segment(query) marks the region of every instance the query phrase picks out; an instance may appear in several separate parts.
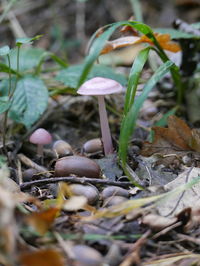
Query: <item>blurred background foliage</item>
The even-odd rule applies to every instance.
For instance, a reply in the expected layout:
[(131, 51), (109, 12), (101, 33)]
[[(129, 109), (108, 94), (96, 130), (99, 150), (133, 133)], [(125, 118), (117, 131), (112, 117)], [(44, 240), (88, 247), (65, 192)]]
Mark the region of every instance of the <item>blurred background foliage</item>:
[[(126, 20), (133, 15), (133, 10), (134, 0), (70, 0), (16, 0), (1, 0), (0, 7), (0, 19), (1, 25), (0, 29), (1, 41), (1, 46), (8, 45), (12, 46), (16, 38), (43, 34), (44, 36), (37, 44), (38, 47), (43, 48), (57, 54), (71, 63), (75, 63), (80, 62), (84, 55), (87, 42), (93, 33), (100, 27), (106, 24), (118, 21)], [(200, 18), (200, 0), (170, 0), (166, 1), (158, 0), (140, 0), (143, 22), (153, 27), (170, 27), (176, 18), (182, 19), (189, 23), (197, 22)], [(138, 14), (134, 14), (137, 20)]]

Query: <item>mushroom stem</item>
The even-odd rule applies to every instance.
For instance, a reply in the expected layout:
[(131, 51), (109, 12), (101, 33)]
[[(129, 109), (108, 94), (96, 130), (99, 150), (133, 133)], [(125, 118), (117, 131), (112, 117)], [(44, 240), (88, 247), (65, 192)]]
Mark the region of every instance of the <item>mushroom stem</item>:
[(113, 147), (111, 135), (109, 126), (108, 121), (108, 119), (105, 104), (104, 97), (103, 95), (99, 95), (98, 96), (97, 95), (99, 108), (100, 122), (102, 136), (102, 140), (104, 149), (105, 156), (106, 155), (113, 153)]
[(38, 144), (37, 147), (37, 154), (41, 157), (43, 157), (43, 145), (42, 144)]

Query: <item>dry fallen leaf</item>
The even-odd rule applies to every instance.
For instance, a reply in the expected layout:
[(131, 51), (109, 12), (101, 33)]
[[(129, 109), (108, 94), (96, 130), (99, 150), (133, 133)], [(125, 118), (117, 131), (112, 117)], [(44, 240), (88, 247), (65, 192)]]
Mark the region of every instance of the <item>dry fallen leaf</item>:
[(35, 212), (31, 214), (27, 217), (27, 221), (38, 233), (42, 234), (42, 235), (46, 233), (53, 223), (56, 217), (59, 212), (59, 208), (51, 207), (51, 208), (39, 212)]
[(146, 215), (141, 219), (142, 223), (143, 224), (149, 227), (154, 231), (159, 231), (177, 222), (177, 218), (175, 217), (170, 217), (172, 218), (166, 217), (165, 217), (155, 214), (151, 213)]
[(168, 128), (158, 127), (153, 127), (152, 129), (154, 132), (154, 140), (152, 143), (148, 142), (145, 142), (142, 149), (141, 154), (144, 156), (150, 156), (155, 153), (158, 153), (163, 155), (168, 154), (175, 154), (181, 151), (199, 151), (200, 149), (200, 134), (198, 130), (194, 129), (190, 129), (184, 121), (175, 116), (169, 116), (168, 121)]
[[(178, 214), (182, 211), (187, 208), (196, 209), (200, 206), (199, 192), (200, 190), (200, 183), (196, 183), (192, 188), (188, 189), (180, 194), (180, 193), (167, 198), (168, 199), (164, 201), (159, 203), (156, 208), (160, 215), (169, 217), (173, 217)], [(200, 168), (189, 168), (182, 173), (178, 175), (178, 177), (174, 180), (163, 187), (168, 191), (170, 191), (181, 186), (181, 185), (186, 184), (192, 180), (200, 176)]]
[[(153, 41), (150, 39), (145, 35), (144, 35), (140, 37), (136, 36), (129, 36), (121, 37), (111, 41), (107, 41), (106, 45), (104, 47), (101, 52), (101, 54), (105, 54), (110, 52), (116, 49), (129, 46), (143, 43), (149, 43), (150, 45), (154, 45)], [(170, 36), (169, 34), (164, 34), (154, 33), (154, 37), (155, 37), (157, 41), (163, 49), (175, 53), (181, 50), (180, 46), (176, 43), (171, 41)]]
[(140, 39), (140, 37), (134, 36), (127, 36), (125, 37), (121, 37), (112, 41), (107, 41), (107, 43), (106, 44), (101, 52), (101, 54), (105, 54), (118, 48), (126, 47), (137, 43)]
[[(154, 36), (160, 45), (164, 50), (167, 50), (173, 52), (177, 52), (181, 50), (180, 45), (174, 42), (172, 42), (169, 34), (166, 34), (154, 33)], [(150, 39), (145, 35), (144, 35), (136, 42), (139, 43), (148, 43), (152, 45), (154, 45), (153, 41)]]
[(28, 252), (23, 254), (19, 256), (20, 265), (25, 266), (63, 266), (65, 265), (64, 260), (64, 259), (61, 253), (54, 249), (46, 249), (42, 250), (38, 250), (33, 252)]

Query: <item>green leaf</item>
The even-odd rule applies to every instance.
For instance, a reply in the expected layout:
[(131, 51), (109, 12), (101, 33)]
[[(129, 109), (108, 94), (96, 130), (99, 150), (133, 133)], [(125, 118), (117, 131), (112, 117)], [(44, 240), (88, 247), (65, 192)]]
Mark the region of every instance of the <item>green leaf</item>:
[(21, 74), (16, 71), (8, 67), (6, 64), (0, 63), (0, 70), (1, 72), (14, 74), (20, 76), (20, 75)]
[(25, 125), (28, 128), (39, 119), (39, 118), (43, 113), (47, 107), (48, 99), (48, 91), (43, 81), (38, 78), (32, 77), (33, 76), (28, 76), (21, 79), (19, 80), (13, 97), (13, 101), (9, 115), (14, 120)]
[[(3, 96), (9, 96), (8, 93), (9, 83), (9, 79), (5, 78), (7, 79), (3, 79), (0, 83), (0, 95)], [(12, 77), (11, 82), (11, 88), (14, 88), (16, 80), (16, 77)]]
[[(21, 49), (20, 51), (19, 70), (22, 71), (29, 70), (33, 68), (38, 65), (39, 62), (41, 57), (45, 51), (43, 49), (37, 48), (29, 48), (27, 49)], [(11, 68), (15, 70), (17, 69), (17, 48), (12, 50), (11, 50), (10, 54)]]
[(21, 46), (23, 44), (30, 44), (35, 40), (37, 40), (43, 36), (44, 35), (38, 35), (36, 36), (31, 38), (25, 37), (16, 39), (16, 44), (17, 46)]
[(195, 35), (190, 33), (186, 33), (182, 31), (174, 29), (168, 28), (157, 28), (153, 30), (156, 30), (154, 31), (162, 34), (168, 34), (170, 35), (172, 39), (180, 39), (180, 38), (182, 39), (199, 38), (199, 37)]
[(35, 71), (37, 75), (40, 73), (42, 64), (43, 64), (46, 59), (50, 57), (53, 60), (59, 65), (62, 67), (66, 67), (68, 66), (67, 63), (60, 58), (55, 55), (54, 53), (46, 51), (44, 51), (44, 52), (40, 57), (40, 61), (39, 61)]
[[(56, 75), (56, 80), (61, 81), (65, 85), (72, 88), (77, 88), (79, 80), (84, 68), (84, 64), (78, 64), (80, 65), (71, 66), (58, 72), (57, 77)], [(93, 66), (87, 78), (88, 79), (99, 76), (100, 77), (108, 78), (116, 80), (124, 86), (126, 86), (127, 82), (125, 76), (119, 73), (114, 72), (111, 68), (104, 65), (98, 64), (97, 64)]]
[(167, 62), (160, 66), (153, 75), (144, 86), (143, 91), (140, 96), (138, 96), (134, 103), (131, 107), (129, 112), (127, 113), (122, 122), (121, 131), (120, 129), (119, 150), (119, 156), (122, 162), (123, 167), (125, 167), (127, 154), (128, 143), (129, 139), (131, 136), (135, 127), (137, 118), (140, 110), (145, 100), (147, 99), (148, 95), (157, 82), (168, 72), (173, 65), (172, 61), (167, 61)]
[(8, 47), (7, 45), (0, 48), (0, 56), (2, 56), (9, 55), (10, 51), (9, 45)]
[(3, 113), (9, 109), (11, 102), (10, 104), (9, 99), (7, 96), (3, 96), (1, 97), (0, 98), (0, 114)]
[(200, 29), (200, 22), (198, 22), (196, 23), (191, 24), (189, 25), (196, 29)]
[(151, 48), (149, 47), (148, 47), (140, 51), (135, 60), (132, 66), (129, 76), (128, 85), (125, 100), (124, 110), (124, 114), (125, 116), (131, 107), (134, 101), (135, 96), (140, 76), (144, 66), (148, 58), (149, 52)]

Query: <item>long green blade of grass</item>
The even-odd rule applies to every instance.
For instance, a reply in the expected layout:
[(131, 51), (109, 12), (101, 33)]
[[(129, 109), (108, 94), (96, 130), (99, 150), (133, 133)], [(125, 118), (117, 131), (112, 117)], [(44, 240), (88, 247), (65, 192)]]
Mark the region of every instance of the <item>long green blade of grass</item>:
[(123, 119), (120, 133), (119, 146), (119, 156), (122, 162), (122, 166), (125, 167), (127, 154), (128, 142), (132, 134), (135, 127), (137, 118), (140, 110), (144, 102), (147, 98), (149, 93), (155, 85), (170, 69), (173, 65), (173, 62), (169, 61), (167, 61), (157, 69), (157, 70), (144, 86), (142, 94), (136, 99), (134, 104), (131, 106), (130, 110)]
[(79, 86), (84, 82), (93, 64), (98, 57), (106, 42), (117, 28), (121, 26), (129, 25), (129, 26), (133, 27), (140, 32), (146, 35), (154, 41), (156, 42), (156, 40), (153, 34), (153, 32), (151, 28), (145, 24), (135, 21), (123, 21), (115, 23), (108, 25), (107, 25), (102, 29), (106, 29), (106, 31), (102, 33), (99, 37), (95, 38), (97, 32), (95, 32), (91, 39), (93, 41), (89, 54), (85, 59), (84, 64), (84, 68), (81, 76), (79, 82)]
[[(155, 37), (152, 29), (147, 25), (143, 23), (135, 21), (123, 21), (115, 23), (114, 23), (101, 28), (106, 31), (98, 37), (96, 39), (96, 36), (97, 32), (92, 35), (91, 40), (92, 44), (89, 55), (85, 58), (83, 71), (81, 75), (78, 83), (78, 87), (84, 82), (91, 69), (93, 64), (100, 54), (106, 42), (117, 28), (121, 26), (126, 26), (124, 25), (130, 26), (134, 28), (145, 35), (149, 38), (151, 39), (155, 46), (154, 50), (155, 50), (162, 60), (164, 62), (168, 61), (169, 59), (165, 52), (164, 51)], [(173, 65), (170, 70), (174, 82), (177, 88), (177, 99), (179, 105), (182, 102), (183, 96), (183, 88), (178, 68), (174, 65)]]
[(125, 116), (130, 109), (134, 101), (135, 96), (137, 87), (141, 73), (146, 62), (147, 61), (150, 49), (150, 47), (148, 47), (140, 51), (135, 60), (132, 66), (129, 76), (128, 85), (126, 93), (124, 109), (124, 114)]

